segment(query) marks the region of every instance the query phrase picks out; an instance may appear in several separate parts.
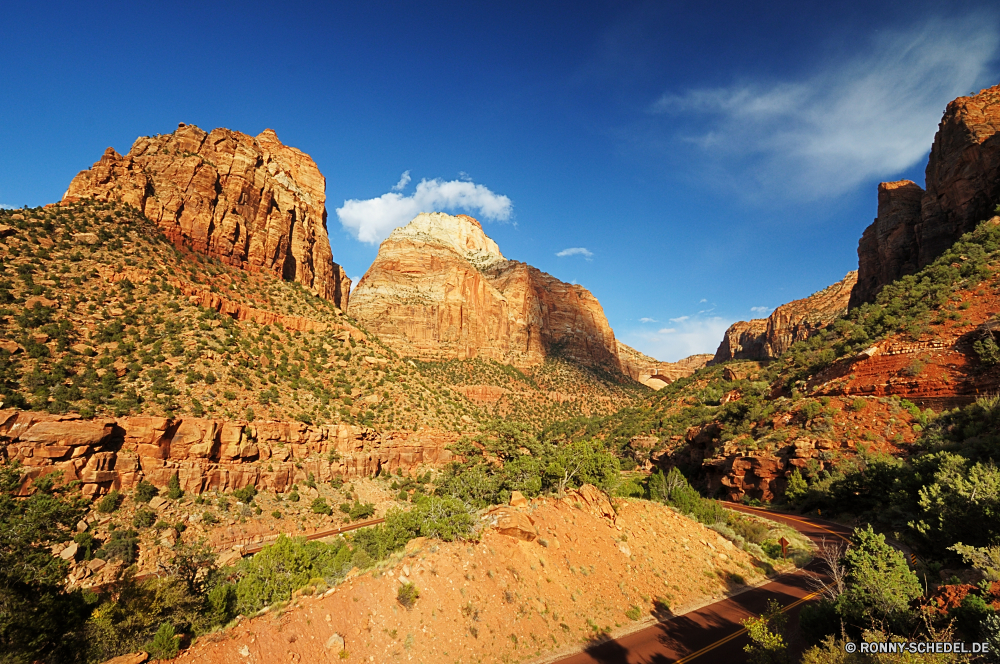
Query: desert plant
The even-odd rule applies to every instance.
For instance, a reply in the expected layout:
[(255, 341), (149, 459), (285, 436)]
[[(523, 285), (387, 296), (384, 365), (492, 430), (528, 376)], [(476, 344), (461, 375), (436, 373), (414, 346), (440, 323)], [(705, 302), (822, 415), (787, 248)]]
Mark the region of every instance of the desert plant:
[(97, 507), (97, 511), (104, 513), (111, 513), (117, 510), (124, 499), (124, 496), (117, 490), (112, 490), (99, 501)]
[(419, 589), (411, 581), (400, 585), (397, 591), (397, 600), (405, 609), (411, 609), (415, 604), (420, 595)]

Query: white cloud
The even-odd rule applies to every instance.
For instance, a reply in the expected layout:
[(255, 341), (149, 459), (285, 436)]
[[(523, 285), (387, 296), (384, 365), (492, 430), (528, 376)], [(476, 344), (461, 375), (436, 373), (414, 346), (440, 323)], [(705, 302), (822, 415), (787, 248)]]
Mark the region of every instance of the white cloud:
[(708, 126), (700, 126), (684, 139), (700, 147), (725, 170), (737, 170), (735, 175), (751, 179), (755, 189), (778, 189), (804, 199), (835, 195), (869, 179), (890, 177), (924, 160), (946, 103), (957, 96), (969, 94), (992, 75), (991, 65), (1000, 44), (995, 17), (975, 15), (956, 19), (937, 18), (904, 31), (882, 31), (874, 42), (859, 46), (854, 57), (828, 57), (831, 64), (798, 80), (764, 82), (746, 81), (728, 87), (693, 89), (677, 94), (668, 92), (653, 104), (652, 112), (672, 115), (671, 123), (691, 117), (708, 119)]
[(699, 303), (706, 303), (707, 301), (707, 299), (703, 298), (699, 300)]
[(715, 316), (709, 317), (692, 317), (688, 316), (672, 327), (659, 329), (655, 334), (642, 329), (626, 331), (621, 335), (622, 341), (648, 355), (663, 361), (676, 361), (691, 355), (705, 353), (714, 354), (723, 338), (725, 331), (734, 321)]
[(351, 278), (351, 293), (356, 288), (362, 278), (362, 276), (356, 276)]
[(647, 317), (644, 317), (639, 319), (641, 323), (659, 322), (655, 319)]
[(395, 228), (406, 224), (421, 212), (465, 210), (476, 213), (476, 217), (491, 221), (505, 221), (510, 219), (512, 212), (512, 202), (507, 196), (496, 194), (486, 187), (472, 182), (455, 180), (450, 181), (422, 179), (418, 184), (414, 193), (409, 197), (397, 192), (390, 192), (376, 198), (364, 200), (345, 200), (344, 205), (336, 210), (342, 226), (361, 242), (375, 244), (386, 238)]
[(762, 315), (770, 313), (774, 308), (772, 307), (760, 306), (751, 307), (751, 312)]
[(580, 247), (572, 247), (560, 251), (555, 254), (558, 257), (565, 257), (577, 255), (581, 255), (585, 257), (586, 260), (590, 261), (594, 254), (586, 248)]
[(0, 209), (16, 209), (15, 206), (8, 205), (6, 204), (0, 203)]
[(408, 185), (411, 180), (410, 171), (406, 170), (401, 176), (397, 184), (392, 187), (392, 190), (398, 192), (403, 190)]
[(687, 321), (691, 317), (687, 316), (682, 316), (680, 317), (668, 319), (673, 323), (679, 323)]

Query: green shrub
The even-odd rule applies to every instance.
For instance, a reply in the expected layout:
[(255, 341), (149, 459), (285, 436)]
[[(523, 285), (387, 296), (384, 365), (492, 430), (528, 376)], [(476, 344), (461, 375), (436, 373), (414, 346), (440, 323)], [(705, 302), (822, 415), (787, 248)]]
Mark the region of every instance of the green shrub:
[(642, 610), (637, 605), (632, 605), (625, 613), (627, 618), (632, 621), (636, 621), (640, 619), (642, 615)]
[(375, 514), (375, 508), (373, 504), (369, 503), (360, 503), (359, 501), (355, 501), (354, 505), (350, 509), (349, 515), (352, 521), (367, 519), (371, 517)]
[(415, 604), (420, 595), (419, 589), (412, 582), (408, 582), (401, 585), (397, 592), (397, 600), (405, 609), (411, 609)]
[(863, 398), (859, 397), (854, 399), (851, 403), (851, 409), (855, 412), (860, 412), (864, 410), (867, 406), (867, 401)]
[(313, 513), (326, 515), (328, 516), (332, 515), (332, 508), (327, 503), (325, 499), (321, 497), (316, 497), (311, 504), (311, 510)]
[(232, 493), (233, 497), (245, 504), (249, 504), (254, 499), (258, 492), (254, 485), (251, 484), (241, 489), (234, 490)]
[(179, 479), (179, 475), (176, 473), (169, 478), (167, 489), (168, 489), (167, 496), (173, 500), (179, 500), (184, 494), (180, 487)]
[(152, 641), (146, 649), (149, 655), (152, 659), (163, 660), (171, 659), (177, 656), (179, 649), (179, 637), (175, 635), (175, 630), (172, 624), (167, 623), (163, 623), (156, 633)]
[(293, 490), (288, 496), (288, 500), (292, 502), (297, 502), (300, 500), (300, 496), (297, 491)]
[(112, 490), (99, 501), (97, 507), (97, 511), (104, 513), (111, 513), (116, 511), (119, 507), (124, 499), (124, 496), (117, 490)]
[(143, 478), (136, 487), (134, 498), (136, 502), (147, 503), (159, 493), (158, 489), (151, 483), (144, 479)]
[(92, 559), (94, 550), (99, 546), (99, 542), (90, 531), (84, 531), (75, 535), (73, 541), (77, 544), (80, 557), (84, 560), (88, 560)]
[(138, 529), (148, 528), (153, 525), (156, 521), (157, 516), (155, 511), (146, 507), (143, 507), (136, 511), (132, 521), (134, 527)]
[(101, 557), (105, 559), (117, 559), (129, 564), (136, 562), (138, 555), (138, 533), (134, 530), (117, 529), (112, 531), (109, 538), (100, 549)]
[(219, 522), (219, 520), (213, 513), (209, 511), (205, 511), (202, 515), (202, 523), (209, 526), (213, 525)]
[(1000, 345), (990, 336), (984, 339), (974, 342), (973, 347), (981, 362), (986, 366), (992, 366), (1000, 364)]
[(311, 579), (322, 578), (331, 580), (341, 578), (353, 567), (354, 553), (344, 540), (339, 539), (329, 544), (318, 542), (308, 542), (303, 539), (291, 539), (282, 534), (276, 541), (251, 558), (246, 558), (239, 564), (236, 574), (236, 611), (247, 616), (272, 603), (291, 599), (292, 592), (307, 585)]

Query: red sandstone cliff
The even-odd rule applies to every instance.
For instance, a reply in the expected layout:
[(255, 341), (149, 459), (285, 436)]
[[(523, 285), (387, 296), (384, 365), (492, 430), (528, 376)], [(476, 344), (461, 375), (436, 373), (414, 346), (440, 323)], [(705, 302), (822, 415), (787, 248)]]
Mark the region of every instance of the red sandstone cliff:
[(879, 184), (878, 216), (864, 232), (858, 247), (860, 277), (849, 302), (851, 307), (873, 301), (883, 286), (930, 263), (950, 246), (964, 233), (972, 230), (980, 222), (991, 217), (1000, 197), (1000, 86), (993, 86), (973, 96), (957, 98), (948, 105), (934, 140), (925, 174), (926, 192), (910, 180)]
[(400, 354), (428, 359), (487, 358), (522, 367), (540, 364), (546, 356), (557, 354), (583, 364), (621, 370), (615, 338), (598, 300), (585, 288), (563, 282), (524, 263), (506, 260), (475, 219), (464, 215), (453, 216), (441, 213), (422, 213), (404, 227), (395, 230), (381, 245), (378, 255), (352, 295), (350, 313)]
[(459, 434), (422, 429), (418, 432), (377, 432), (372, 429), (344, 424), (313, 426), (295, 422), (260, 422), (226, 421), (196, 418), (171, 419), (145, 416), (84, 420), (77, 416), (0, 410), (0, 459), (18, 460), (28, 468), (28, 481), (53, 471), (62, 471), (64, 481), (80, 480), (86, 496), (100, 495), (114, 488), (131, 488), (143, 478), (162, 488), (176, 473), (184, 490), (195, 494), (210, 490), (235, 490), (252, 484), (261, 490), (286, 491), (293, 483), (303, 481), (311, 472), (317, 480), (371, 476), (378, 472), (446, 464), (453, 457), (446, 447), (456, 441)]
[(120, 201), (134, 206), (159, 225), (174, 243), (218, 258), (225, 263), (253, 271), (266, 271), (299, 283), (346, 310), (351, 285), (342, 268), (333, 261), (326, 228), (325, 179), (307, 154), (282, 144), (270, 128), (255, 137), (221, 128), (208, 133), (194, 126), (181, 124), (173, 134), (138, 138), (127, 155), (121, 156), (111, 147), (91, 169), (78, 174), (71, 183), (63, 200), (88, 198)]
[(755, 319), (748, 322), (740, 321), (730, 326), (712, 361), (716, 363), (734, 359), (763, 360), (777, 358), (796, 342), (805, 339), (846, 312), (849, 300), (859, 274), (852, 271), (842, 280), (808, 297), (779, 306), (767, 319)]
[(682, 359), (677, 362), (661, 362), (638, 351), (618, 341), (618, 352), (623, 371), (635, 380), (653, 389), (658, 390), (680, 378), (689, 376), (707, 364), (714, 357), (709, 354), (697, 354)]

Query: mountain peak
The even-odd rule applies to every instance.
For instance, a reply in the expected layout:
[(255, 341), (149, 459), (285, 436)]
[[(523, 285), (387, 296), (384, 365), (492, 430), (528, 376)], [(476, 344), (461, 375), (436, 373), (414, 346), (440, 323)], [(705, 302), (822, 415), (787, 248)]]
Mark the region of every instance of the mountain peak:
[(506, 260), (496, 243), (485, 234), (479, 221), (468, 215), (451, 215), (439, 212), (427, 212), (419, 214), (405, 226), (395, 229), (386, 242), (413, 241), (446, 246), (454, 251), (478, 268), (484, 268)]

